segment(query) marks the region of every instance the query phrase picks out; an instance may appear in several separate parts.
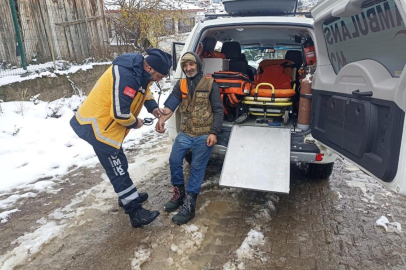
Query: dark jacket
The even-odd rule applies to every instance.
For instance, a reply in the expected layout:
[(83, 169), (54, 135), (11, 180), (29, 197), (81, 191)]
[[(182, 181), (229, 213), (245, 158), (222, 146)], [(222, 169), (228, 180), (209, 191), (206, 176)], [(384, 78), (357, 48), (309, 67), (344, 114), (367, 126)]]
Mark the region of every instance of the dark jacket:
[[(224, 113), (219, 90), (218, 85), (214, 81), (210, 95), (210, 99), (214, 117), (212, 126), (209, 134), (219, 135), (223, 122)], [(180, 89), (180, 81), (178, 81), (174, 87), (171, 93), (165, 102), (164, 105), (169, 108), (174, 112), (182, 100), (182, 93)], [(197, 67), (198, 71), (196, 76), (192, 77), (193, 78), (186, 77), (188, 85), (188, 89), (191, 96), (193, 98), (194, 91), (199, 82), (204, 77), (202, 69), (202, 63), (199, 56), (192, 52), (195, 57), (197, 61)]]
[(109, 67), (105, 73), (101, 76), (84, 102), (80, 107), (70, 123), (77, 135), (88, 142), (94, 147), (107, 152), (115, 156), (120, 149), (124, 138), (131, 128), (137, 127), (138, 123), (137, 117), (143, 105), (145, 106), (150, 113), (158, 106), (147, 86), (152, 77), (143, 68), (143, 62), (144, 58), (141, 54), (135, 53), (128, 53), (120, 56), (113, 61), (113, 65)]

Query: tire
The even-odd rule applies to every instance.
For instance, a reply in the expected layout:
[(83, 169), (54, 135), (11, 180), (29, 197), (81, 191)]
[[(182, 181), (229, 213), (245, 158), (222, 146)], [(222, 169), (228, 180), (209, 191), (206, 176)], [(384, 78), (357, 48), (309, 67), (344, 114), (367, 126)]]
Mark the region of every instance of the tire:
[(322, 179), (326, 179), (330, 177), (332, 173), (334, 165), (334, 163), (320, 164), (318, 164), (310, 163), (308, 167), (308, 176), (312, 178)]
[(184, 158), (187, 163), (191, 164), (192, 160), (192, 152), (190, 151), (186, 154), (185, 158)]

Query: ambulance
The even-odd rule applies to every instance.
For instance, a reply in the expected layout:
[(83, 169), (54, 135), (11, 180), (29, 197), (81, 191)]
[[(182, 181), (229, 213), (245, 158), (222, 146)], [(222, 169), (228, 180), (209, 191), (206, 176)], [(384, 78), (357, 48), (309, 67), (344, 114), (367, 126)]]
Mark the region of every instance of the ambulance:
[[(222, 0), (227, 14), (207, 14), (205, 20), (196, 24), (185, 43), (173, 43), (174, 75), (171, 82), (173, 87), (184, 75), (179, 65), (179, 57), (187, 51), (198, 52), (204, 64), (204, 73), (214, 78), (219, 86), (225, 113), (223, 127), (213, 151), (213, 156), (224, 157), (224, 163), (220, 179), (221, 186), (285, 193), (289, 192), (290, 166), (297, 165), (305, 169), (311, 177), (327, 178), (331, 175), (337, 155), (344, 157), (378, 180), (394, 192), (406, 195), (406, 127), (405, 122), (406, 100), (406, 74), (404, 70), (406, 62), (406, 0), (321, 0), (307, 13), (297, 11), (298, 0)], [(173, 140), (180, 130), (180, 116), (177, 112), (168, 122), (169, 135)]]

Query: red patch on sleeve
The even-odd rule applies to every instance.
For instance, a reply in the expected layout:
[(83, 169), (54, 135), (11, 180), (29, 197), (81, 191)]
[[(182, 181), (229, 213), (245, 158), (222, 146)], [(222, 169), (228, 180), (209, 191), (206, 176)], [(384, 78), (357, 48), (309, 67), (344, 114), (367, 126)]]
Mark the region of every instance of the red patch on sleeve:
[(132, 98), (134, 98), (136, 93), (136, 90), (135, 90), (128, 86), (126, 86), (124, 90), (124, 94)]

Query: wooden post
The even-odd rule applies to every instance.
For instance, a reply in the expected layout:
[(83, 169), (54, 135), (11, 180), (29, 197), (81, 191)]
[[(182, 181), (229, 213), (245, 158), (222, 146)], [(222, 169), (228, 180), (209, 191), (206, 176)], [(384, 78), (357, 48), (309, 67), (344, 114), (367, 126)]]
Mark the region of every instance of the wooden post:
[(54, 70), (56, 70), (56, 64), (55, 60), (54, 47), (51, 36), (50, 24), (50, 20), (49, 15), (47, 3), (45, 3), (46, 13), (48, 17), (48, 20), (44, 22), (46, 30), (46, 34), (48, 39), (48, 41), (51, 51), (52, 61), (53, 59)]
[(26, 61), (25, 54), (22, 41), (21, 35), (18, 22), (17, 13), (15, 8), (15, 4), (14, 0), (9, 0), (10, 7), (12, 15), (14, 25), (17, 38), (17, 41), (19, 49), (21, 56), (21, 60), (23, 67), (24, 70), (27, 70), (27, 66)]

